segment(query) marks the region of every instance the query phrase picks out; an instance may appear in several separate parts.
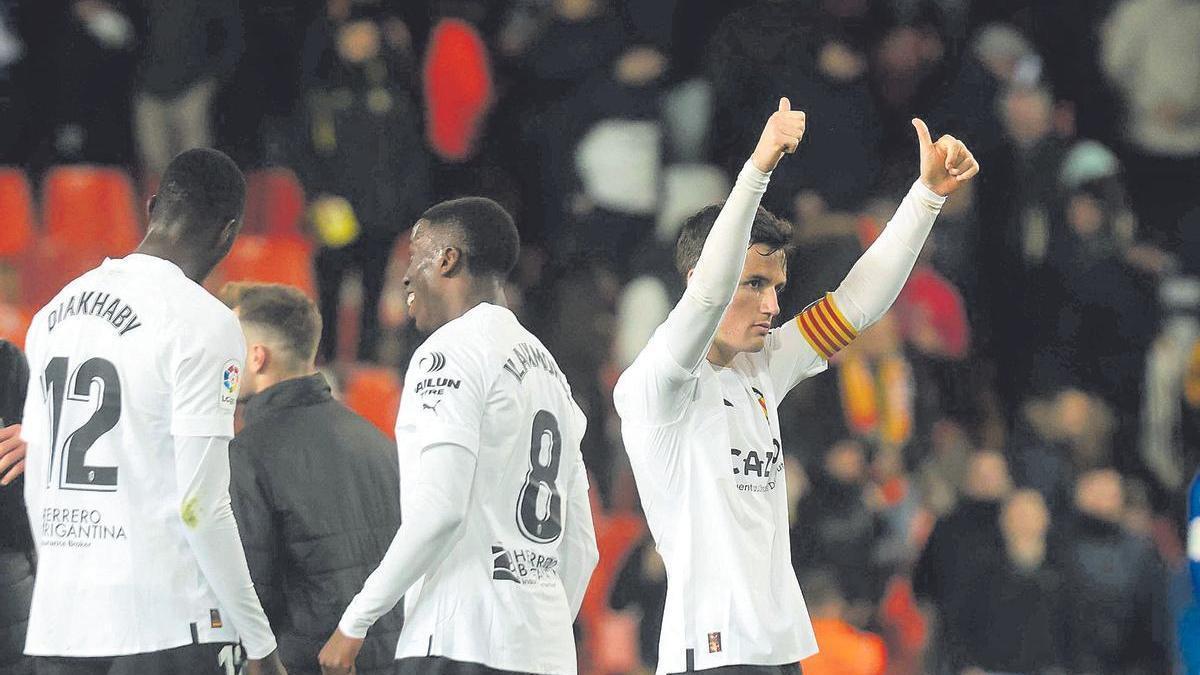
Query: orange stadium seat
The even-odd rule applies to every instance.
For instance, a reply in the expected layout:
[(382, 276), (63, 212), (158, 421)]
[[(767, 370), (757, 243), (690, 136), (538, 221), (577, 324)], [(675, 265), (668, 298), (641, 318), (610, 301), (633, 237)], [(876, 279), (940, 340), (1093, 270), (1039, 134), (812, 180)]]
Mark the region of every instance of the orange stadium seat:
[(305, 205), (305, 194), (299, 180), (291, 170), (283, 167), (272, 167), (252, 171), (247, 174), (247, 194), (244, 226), (247, 233), (280, 236), (304, 236), (301, 226)]
[(72, 241), (61, 241), (46, 237), (39, 238), (19, 265), (21, 269), (22, 302), (26, 307), (39, 308), (48, 302), (68, 283), (101, 263), (105, 255), (85, 246), (78, 246)]
[(343, 401), (347, 406), (372, 423), (390, 438), (394, 438), (394, 427), (401, 397), (402, 381), (395, 371), (387, 368), (365, 366), (356, 368), (347, 377), (343, 392)]
[(612, 640), (620, 638), (621, 630), (613, 631), (614, 612), (607, 606), (612, 588), (628, 556), (645, 534), (646, 528), (644, 521), (641, 517), (631, 513), (604, 514), (597, 503), (596, 492), (592, 491), (592, 509), (594, 516), (594, 525), (600, 558), (590, 580), (589, 586), (585, 594), (579, 616), (585, 635), (582, 653), (586, 654), (592, 662), (609, 664), (606, 668), (616, 665), (612, 659), (604, 660), (602, 652), (611, 645)]
[(0, 258), (16, 257), (27, 252), (34, 239), (34, 207), (28, 180), (22, 170), (4, 166), (0, 171)]
[(297, 287), (311, 297), (315, 297), (315, 285), (312, 266), (312, 248), (308, 242), (298, 237), (259, 235), (239, 235), (229, 254), (209, 279), (208, 287), (215, 292), (226, 283), (232, 281), (251, 281), (286, 284)]
[(0, 304), (0, 340), (5, 340), (12, 343), (23, 350), (27, 332), (33, 316), (33, 310), (19, 307), (14, 305)]
[(94, 259), (93, 264), (98, 263), (103, 256), (123, 256), (135, 248), (141, 239), (143, 228), (132, 182), (127, 174), (120, 169), (87, 165), (68, 165), (56, 167), (47, 174), (42, 189), (43, 221), (48, 237), (70, 244), (70, 249)]

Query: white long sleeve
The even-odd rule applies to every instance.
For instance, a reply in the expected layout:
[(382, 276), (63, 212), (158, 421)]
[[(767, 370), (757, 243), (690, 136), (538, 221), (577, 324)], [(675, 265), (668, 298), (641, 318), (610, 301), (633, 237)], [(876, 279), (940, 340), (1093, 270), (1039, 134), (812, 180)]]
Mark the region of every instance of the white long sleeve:
[(661, 327), (668, 352), (679, 366), (689, 372), (694, 371), (706, 357), (722, 317), (736, 290), (744, 265), (755, 215), (770, 178), (747, 161), (743, 167), (729, 196), (709, 233), (683, 296)]
[(180, 514), (186, 538), (205, 577), (228, 616), (230, 622), (241, 638), (248, 657), (252, 659), (261, 659), (276, 649), (276, 642), (253, 585), (232, 510), (229, 494), (230, 471), (228, 453), (229, 438), (219, 436), (175, 436), (176, 482), (180, 497)]
[(903, 288), (946, 198), (937, 194), (918, 180), (913, 185), (882, 233), (854, 265), (833, 295), (836, 303), (856, 330), (861, 331), (879, 319), (891, 306)]
[(560, 555), (560, 577), (569, 605), (572, 617), (577, 616), (592, 574), (598, 562), (599, 558), (589, 497), (586, 469), (580, 456), (567, 510), (566, 527)]
[(439, 443), (426, 447), (421, 454), (417, 479), (411, 495), (403, 500), (407, 508), (402, 515), (402, 523), (383, 559), (347, 608), (339, 623), (339, 631), (350, 637), (363, 638), (378, 618), (392, 609), (414, 583), (444, 557), (462, 535), (461, 526), (466, 517), (477, 460), (474, 452), (458, 444)]

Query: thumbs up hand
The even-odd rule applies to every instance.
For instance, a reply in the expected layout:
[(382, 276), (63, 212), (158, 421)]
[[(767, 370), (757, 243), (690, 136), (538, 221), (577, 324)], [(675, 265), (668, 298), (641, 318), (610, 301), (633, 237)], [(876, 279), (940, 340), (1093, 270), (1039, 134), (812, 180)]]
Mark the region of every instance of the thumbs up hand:
[(979, 172), (979, 164), (963, 143), (951, 136), (945, 134), (934, 143), (925, 123), (918, 118), (913, 118), (912, 123), (916, 131), (920, 153), (920, 177), (922, 182), (937, 194), (947, 196), (955, 191)]
[(785, 97), (780, 99), (778, 110), (768, 119), (757, 146), (752, 155), (751, 160), (755, 167), (766, 174), (772, 171), (785, 153), (791, 154), (795, 152), (804, 134), (806, 125), (806, 117), (804, 112), (791, 109), (790, 101)]

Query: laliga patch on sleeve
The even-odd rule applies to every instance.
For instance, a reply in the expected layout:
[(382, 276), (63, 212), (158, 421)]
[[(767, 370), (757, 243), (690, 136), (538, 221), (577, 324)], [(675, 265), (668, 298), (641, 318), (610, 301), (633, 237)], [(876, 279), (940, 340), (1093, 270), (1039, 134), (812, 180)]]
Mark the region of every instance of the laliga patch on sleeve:
[(220, 407), (232, 410), (236, 407), (240, 385), (240, 363), (236, 360), (229, 360), (223, 365), (221, 375), (219, 397)]

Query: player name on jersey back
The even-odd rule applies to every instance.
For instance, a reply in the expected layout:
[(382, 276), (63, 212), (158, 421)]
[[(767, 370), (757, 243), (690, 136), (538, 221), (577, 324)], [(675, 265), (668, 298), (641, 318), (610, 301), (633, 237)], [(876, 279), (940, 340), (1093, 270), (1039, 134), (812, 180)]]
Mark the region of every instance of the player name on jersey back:
[(131, 305), (125, 302), (120, 298), (104, 291), (88, 290), (74, 294), (59, 302), (47, 315), (47, 331), (51, 333), (63, 322), (78, 317), (95, 317), (107, 322), (122, 336), (142, 326), (138, 314)]

